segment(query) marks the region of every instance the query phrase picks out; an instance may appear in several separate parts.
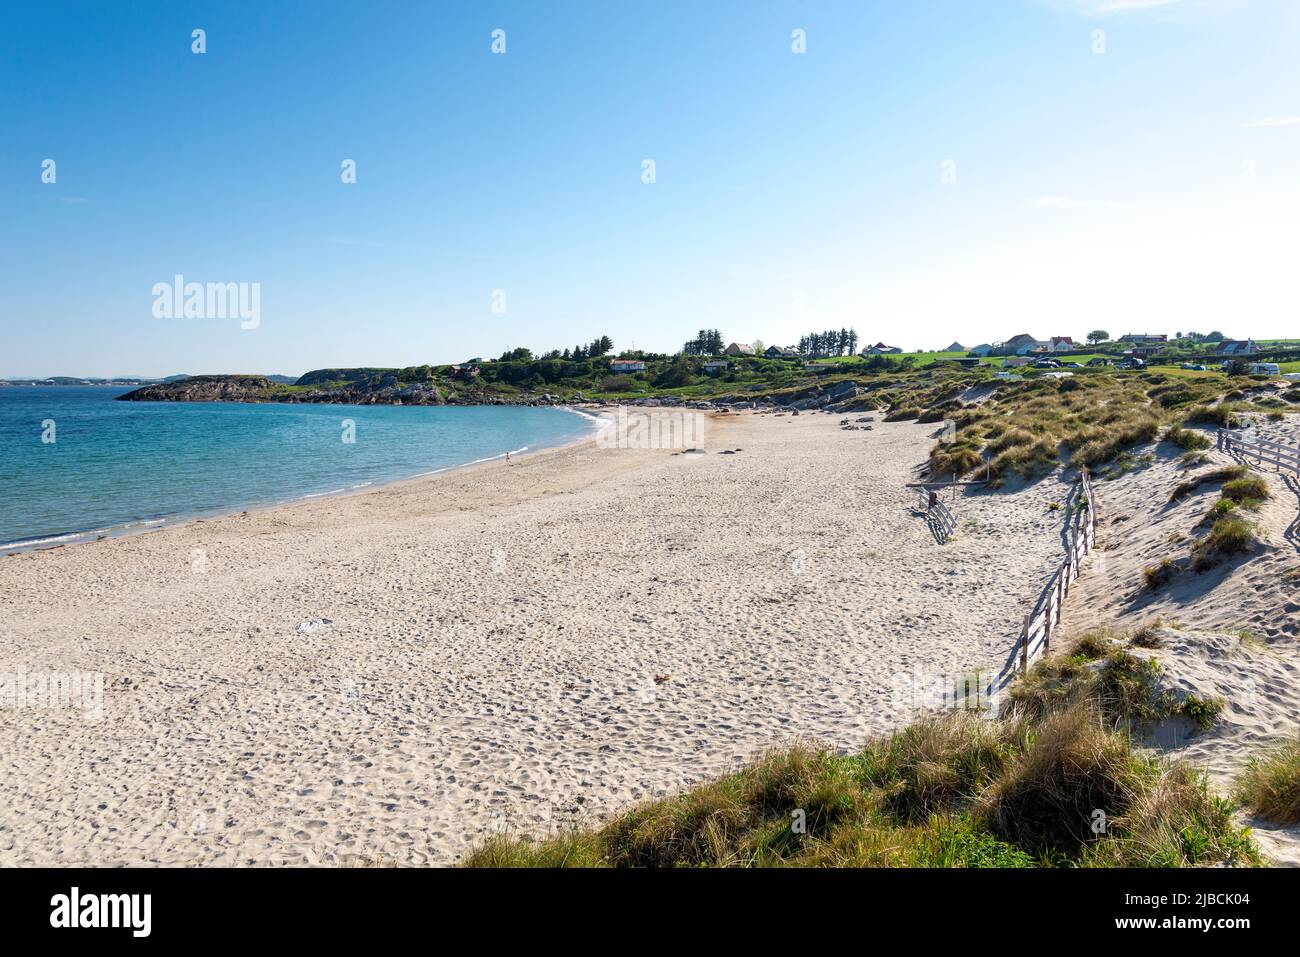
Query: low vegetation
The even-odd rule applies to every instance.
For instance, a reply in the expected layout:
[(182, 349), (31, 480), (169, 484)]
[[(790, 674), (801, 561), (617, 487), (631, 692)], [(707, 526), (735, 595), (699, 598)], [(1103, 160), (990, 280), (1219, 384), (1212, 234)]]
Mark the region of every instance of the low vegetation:
[(1165, 558), (1158, 563), (1144, 568), (1142, 573), (1144, 586), (1149, 590), (1157, 590), (1168, 584), (1180, 571), (1178, 564), (1170, 558)]
[(1193, 721), (1204, 730), (1209, 728), (1224, 706), (1222, 700), (1187, 694), (1180, 698), (1161, 685), (1161, 667), (1156, 656), (1135, 653), (1132, 649), (1151, 649), (1161, 645), (1156, 628), (1143, 628), (1126, 641), (1107, 631), (1088, 633), (1065, 654), (1046, 657), (1010, 688), (1008, 714), (1038, 719), (1063, 710), (1085, 706), (1101, 716), (1111, 728), (1140, 735), (1160, 723), (1180, 715)]
[(1175, 502), (1187, 497), (1197, 491), (1204, 485), (1217, 484), (1221, 485), (1228, 482), (1245, 477), (1248, 473), (1248, 468), (1243, 465), (1234, 465), (1199, 474), (1181, 482), (1174, 488), (1170, 500)]
[(1224, 484), (1221, 491), (1223, 497), (1237, 503), (1239, 507), (1252, 508), (1258, 508), (1263, 501), (1269, 498), (1271, 494), (1266, 480), (1260, 476), (1251, 476), (1232, 479)]
[(1204, 571), (1231, 557), (1247, 553), (1253, 548), (1258, 541), (1254, 525), (1240, 518), (1226, 517), (1215, 520), (1209, 534), (1193, 546), (1194, 567), (1197, 572)]
[(646, 802), (598, 826), (569, 828), (541, 840), (506, 833), (485, 839), (463, 862), (469, 867), (649, 867), (868, 866), (949, 867), (1258, 865), (1260, 858), (1246, 831), (1233, 821), (1233, 804), (1212, 794), (1204, 776), (1187, 765), (1154, 758), (1132, 748), (1130, 736), (1146, 723), (1181, 714), (1208, 727), (1222, 703), (1188, 696), (1179, 701), (1159, 688), (1159, 664), (1152, 658), (1134, 655), (1121, 635), (1094, 631), (1067, 652), (1042, 661), (1014, 685), (1002, 717), (993, 720), (962, 711), (924, 718), (896, 733), (873, 740), (857, 753), (842, 755), (808, 743), (775, 750), (755, 764), (671, 798)]
[(1253, 759), (1237, 781), (1237, 797), (1244, 806), (1266, 820), (1277, 824), (1290, 825), (1300, 824), (1300, 740), (1278, 744)]
[(1214, 443), (1201, 432), (1183, 428), (1179, 425), (1175, 424), (1168, 429), (1164, 436), (1165, 441), (1170, 442), (1186, 452), (1194, 452), (1210, 448)]
[(963, 478), (985, 468), (997, 483), (1012, 477), (1034, 478), (1062, 464), (1095, 469), (1109, 464), (1114, 477), (1151, 459), (1137, 458), (1131, 451), (1161, 436), (1190, 456), (1201, 452), (1213, 444), (1203, 432), (1185, 427), (1198, 421), (1219, 426), (1233, 421), (1233, 409), (1220, 401), (1228, 380), (1220, 378), (1179, 378), (1149, 373), (1140, 375), (1108, 371), (1083, 371), (1069, 379), (1028, 378), (1022, 381), (993, 380), (994, 392), (969, 403), (955, 402), (953, 383), (913, 384), (910, 388), (881, 395), (889, 407), (888, 418), (933, 421), (944, 418), (956, 426), (957, 440), (936, 447), (931, 456), (931, 474)]
[(1182, 425), (1192, 425), (1196, 424), (1213, 426), (1219, 428), (1236, 428), (1240, 426), (1241, 422), (1238, 412), (1239, 407), (1230, 401), (1217, 404), (1200, 406), (1190, 411), (1182, 420)]

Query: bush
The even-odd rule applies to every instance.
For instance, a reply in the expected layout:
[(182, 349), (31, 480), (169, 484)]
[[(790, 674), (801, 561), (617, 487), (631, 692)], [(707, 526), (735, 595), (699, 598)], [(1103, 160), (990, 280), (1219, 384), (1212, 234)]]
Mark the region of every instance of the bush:
[(632, 391), (635, 386), (634, 380), (630, 376), (619, 374), (605, 376), (602, 382), (602, 390), (606, 392), (623, 392)]

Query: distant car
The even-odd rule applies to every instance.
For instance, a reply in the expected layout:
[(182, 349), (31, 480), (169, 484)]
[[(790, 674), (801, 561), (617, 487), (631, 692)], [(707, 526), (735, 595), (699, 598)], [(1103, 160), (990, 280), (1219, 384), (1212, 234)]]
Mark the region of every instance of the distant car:
[(1084, 368), (1083, 364), (1079, 362), (1070, 362), (1065, 365), (1070, 368)]
[(1146, 367), (1146, 363), (1143, 359), (1135, 357), (1129, 357), (1122, 360), (1119, 364), (1120, 367), (1126, 369), (1142, 369)]
[(1097, 356), (1099, 357), (1094, 357), (1088, 361), (1087, 365), (1090, 367), (1103, 366), (1107, 366), (1111, 365), (1111, 360), (1107, 359), (1108, 358)]
[(1040, 359), (1032, 363), (1032, 368), (1060, 368), (1060, 363), (1052, 359)]

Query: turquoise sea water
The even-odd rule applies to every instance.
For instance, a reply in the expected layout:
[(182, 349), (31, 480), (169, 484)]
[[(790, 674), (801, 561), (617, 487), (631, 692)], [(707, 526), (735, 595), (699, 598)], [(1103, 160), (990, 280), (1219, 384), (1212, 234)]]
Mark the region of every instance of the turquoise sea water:
[[(367, 487), (517, 452), (564, 444), (592, 433), (594, 419), (563, 409), (519, 407), (422, 407), (208, 403), (118, 402), (114, 397), (130, 390), (116, 386), (0, 387), (0, 551), (54, 545), (189, 518)], [(345, 419), (355, 423), (355, 443), (344, 442)]]

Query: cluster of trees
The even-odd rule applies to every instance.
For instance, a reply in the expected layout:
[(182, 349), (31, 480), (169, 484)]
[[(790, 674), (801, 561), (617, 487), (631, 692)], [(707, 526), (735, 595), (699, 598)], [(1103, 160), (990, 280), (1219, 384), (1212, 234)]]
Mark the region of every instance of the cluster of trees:
[(833, 356), (853, 355), (856, 351), (859, 338), (855, 330), (842, 328), (838, 330), (830, 330), (820, 333), (813, 333), (803, 336), (799, 341), (798, 350), (802, 355), (814, 358), (823, 358)]
[[(579, 361), (604, 356), (613, 350), (613, 341), (607, 336), (600, 336), (587, 345), (577, 345), (573, 349), (551, 350), (537, 357), (541, 360)], [(500, 358), (500, 362), (532, 362), (535, 358), (529, 349), (520, 347), (506, 352)]]
[(689, 385), (693, 383), (695, 379), (686, 360), (685, 351), (674, 357), (672, 361), (665, 366), (654, 380), (653, 385), (657, 388), (675, 388)]
[(683, 347), (683, 353), (687, 355), (717, 355), (722, 353), (724, 349), (724, 340), (719, 330), (715, 329), (709, 330), (705, 329), (699, 331), (694, 339), (685, 343)]
[(486, 383), (500, 383), (516, 386), (535, 388), (580, 379), (589, 379), (599, 371), (586, 360), (578, 361), (554, 359), (515, 360), (486, 363), (481, 370), (481, 380)]

